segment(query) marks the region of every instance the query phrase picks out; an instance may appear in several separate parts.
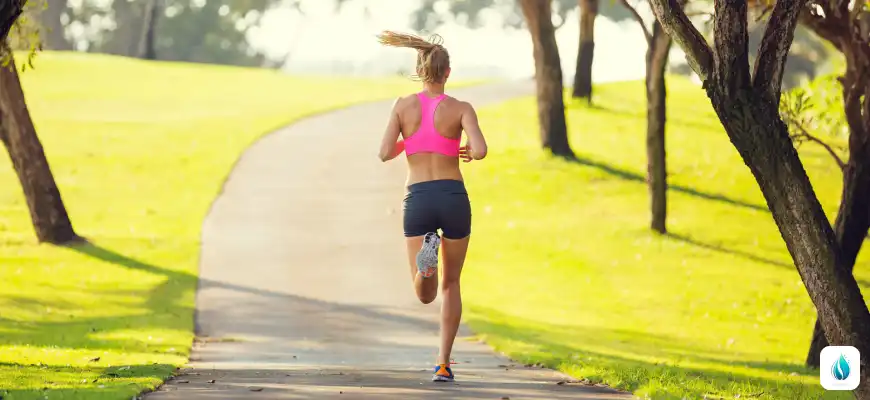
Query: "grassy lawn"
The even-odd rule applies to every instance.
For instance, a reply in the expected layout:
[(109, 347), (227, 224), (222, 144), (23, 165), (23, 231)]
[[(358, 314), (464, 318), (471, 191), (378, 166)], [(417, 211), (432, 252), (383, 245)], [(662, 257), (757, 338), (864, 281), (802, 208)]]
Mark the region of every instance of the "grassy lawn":
[[(466, 319), (473, 329), (498, 349), (523, 362), (537, 362), (655, 399), (746, 398), (773, 399), (851, 398), (847, 392), (825, 392), (818, 383), (818, 372), (802, 368), (815, 312), (755, 182), (722, 129), (701, 89), (684, 80), (673, 78), (669, 86), (668, 165), (670, 177), (668, 237), (650, 234), (645, 169), (645, 107), (642, 82), (607, 84), (596, 89), (598, 108), (569, 104), (568, 123), (578, 163), (549, 158), (539, 150), (535, 105), (530, 97), (483, 110), (480, 117), (491, 146), (487, 161), (469, 164), (466, 171), (475, 216), (474, 233), (465, 277)], [(828, 215), (835, 215), (840, 189), (840, 171), (821, 148), (806, 144), (800, 153)], [(855, 269), (863, 291), (870, 289), (869, 258), (865, 250)]]
[(416, 83), (401, 78), (373, 80), (285, 76), (271, 71), (182, 64), (152, 63), (107, 56), (43, 53), (36, 60), (36, 70), (26, 72), (22, 77), (35, 123), (77, 232), (93, 241), (93, 245), (68, 249), (36, 244), (19, 184), (6, 155), (0, 157), (0, 304), (0, 395), (4, 399), (127, 399), (144, 389), (154, 387), (187, 359), (193, 335), (193, 303), (201, 222), (230, 168), (245, 147), (262, 134), (305, 115), (361, 101), (388, 97), (419, 88)]

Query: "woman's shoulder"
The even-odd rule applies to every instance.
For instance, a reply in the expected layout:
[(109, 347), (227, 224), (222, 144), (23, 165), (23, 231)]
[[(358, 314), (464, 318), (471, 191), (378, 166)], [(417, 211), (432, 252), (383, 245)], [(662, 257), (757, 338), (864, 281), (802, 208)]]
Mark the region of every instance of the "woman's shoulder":
[(419, 101), (416, 94), (411, 94), (407, 95), (400, 96), (396, 98), (393, 104), (393, 110), (399, 110), (404, 109), (414, 105)]
[(451, 103), (451, 105), (464, 109), (469, 108), (473, 108), (473, 107), (470, 102), (465, 101), (452, 96), (445, 96), (444, 102), (445, 101)]

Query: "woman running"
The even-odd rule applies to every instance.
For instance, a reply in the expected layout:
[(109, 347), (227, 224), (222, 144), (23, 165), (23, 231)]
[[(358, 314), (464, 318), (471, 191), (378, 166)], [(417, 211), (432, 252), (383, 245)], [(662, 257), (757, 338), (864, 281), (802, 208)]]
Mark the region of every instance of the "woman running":
[[(441, 44), (441, 38), (435, 34), (428, 42), (417, 36), (386, 31), (378, 36), (380, 44), (417, 49), (416, 77), (423, 82), (423, 91), (397, 99), (393, 106), (379, 152), (380, 159), (387, 162), (405, 151), (408, 164), (407, 190), (403, 206), (403, 222), (411, 273), (417, 296), (422, 303), (429, 304), (436, 298), (438, 290), (438, 254), (441, 247), (443, 259), (440, 290), (443, 296), (440, 329), (440, 346), (432, 381), (451, 382), (455, 379), (450, 366), (450, 355), (460, 322), (462, 309), (460, 290), (460, 276), (467, 252), (471, 227), (471, 208), (459, 166), (460, 157), (464, 162), (483, 159), (487, 151), (487, 145), (480, 129), (475, 111), (471, 105), (444, 94), (445, 84), (451, 71), (448, 52)], [(461, 146), (460, 141), (463, 130), (467, 137), (466, 146)]]

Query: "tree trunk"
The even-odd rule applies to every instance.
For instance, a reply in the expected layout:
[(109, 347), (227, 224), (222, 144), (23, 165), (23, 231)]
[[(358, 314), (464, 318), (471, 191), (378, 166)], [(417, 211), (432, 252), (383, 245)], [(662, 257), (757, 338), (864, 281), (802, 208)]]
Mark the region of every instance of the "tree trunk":
[(74, 231), (48, 163), (32, 122), (25, 101), (14, 60), (10, 60), (10, 66), (0, 68), (0, 139), (6, 147), (21, 184), (29, 209), (38, 241), (56, 244), (61, 244), (73, 241), (78, 238)]
[[(730, 139), (753, 174), (767, 202), (769, 208), (811, 298), (817, 308), (828, 342), (839, 345), (851, 344), (860, 350), (862, 369), (870, 367), (870, 315), (855, 279), (844, 265), (833, 230), (814, 192), (809, 179), (792, 144), (786, 127), (779, 117), (776, 104), (751, 89), (718, 83), (716, 87), (708, 88), (708, 95)], [(864, 380), (858, 390), (859, 396), (868, 396), (868, 386)], [(729, 82), (720, 76), (715, 78), (721, 82)]]
[(39, 17), (40, 23), (43, 29), (41, 37), (45, 48), (53, 50), (58, 50), (67, 51), (73, 49), (71, 42), (65, 38), (65, 28), (60, 18), (67, 9), (67, 0), (46, 0), (46, 8), (39, 13)]
[[(5, 43), (7, 37), (11, 29), (15, 22), (21, 14), (26, 0), (4, 0), (0, 2), (0, 43)], [(0, 51), (5, 51), (5, 46), (0, 46)]]
[(149, 60), (153, 60), (156, 59), (154, 44), (155, 27), (158, 19), (159, 11), (158, 0), (149, 0), (146, 6), (144, 17), (142, 33), (139, 42), (137, 54), (138, 58)]
[(667, 199), (667, 177), (665, 136), (666, 114), (666, 98), (665, 75), (671, 42), (670, 38), (663, 30), (657, 20), (653, 25), (651, 37), (646, 57), (647, 132), (647, 153), (648, 161), (647, 178), (651, 202), (651, 229), (662, 234), (666, 233)]
[(574, 78), (573, 93), (573, 98), (586, 98), (591, 105), (592, 99), (592, 70), (594, 54), (594, 25), (598, 12), (598, 0), (579, 0), (579, 25), (580, 29), (579, 38), (579, 46)]
[[(843, 89), (844, 107), (847, 123), (850, 129), (849, 142), (849, 159), (843, 171), (843, 188), (837, 216), (835, 221), (834, 230), (843, 260), (843, 265), (851, 275), (856, 260), (870, 227), (870, 132), (870, 100), (870, 86), (852, 89), (853, 82), (866, 72), (854, 65), (853, 58), (849, 57), (846, 76), (843, 77)], [(819, 368), (820, 364), (820, 350), (829, 345), (818, 319), (815, 324), (806, 362), (808, 366)], [(861, 95), (865, 111), (862, 113)]]
[(113, 1), (112, 6), (116, 27), (111, 33), (108, 40), (102, 44), (98, 51), (124, 56), (133, 57), (137, 57), (146, 18), (142, 2), (118, 1)]
[(533, 41), (537, 93), (538, 113), (542, 146), (549, 149), (555, 155), (573, 158), (574, 154), (569, 145), (565, 117), (563, 80), (559, 54), (555, 36), (555, 31), (551, 18), (551, 0), (521, 0), (521, 6)]

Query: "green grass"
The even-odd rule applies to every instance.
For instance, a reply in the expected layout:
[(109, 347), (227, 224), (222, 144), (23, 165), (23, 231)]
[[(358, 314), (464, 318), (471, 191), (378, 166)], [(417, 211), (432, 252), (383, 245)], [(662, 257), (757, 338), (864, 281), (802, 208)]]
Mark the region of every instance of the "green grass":
[[(777, 399), (851, 398), (846, 392), (825, 392), (818, 383), (818, 372), (802, 367), (815, 312), (754, 180), (723, 131), (701, 88), (681, 79), (670, 79), (668, 105), (669, 237), (650, 233), (645, 170), (645, 107), (642, 82), (610, 84), (596, 88), (596, 108), (569, 104), (567, 113), (571, 141), (580, 161), (570, 162), (546, 156), (539, 149), (534, 99), (524, 99), (485, 109), (480, 115), (491, 148), (488, 159), (465, 168), (475, 217), (472, 244), (463, 283), (468, 321), (474, 330), (499, 350), (523, 362), (537, 362), (655, 399), (746, 398)], [(841, 183), (838, 168), (821, 148), (806, 144), (800, 154), (826, 211), (835, 216)], [(855, 270), (863, 291), (870, 287), (869, 255), (865, 250)]]
[(94, 244), (69, 249), (36, 244), (19, 184), (6, 155), (0, 159), (0, 246), (0, 395), (5, 399), (83, 398), (90, 399), (128, 399), (145, 388), (154, 388), (178, 366), (186, 362), (193, 337), (193, 305), (201, 222), (230, 168), (245, 147), (261, 135), (302, 116), (356, 102), (392, 96), (416, 89), (418, 84), (401, 78), (372, 80), (285, 76), (271, 71), (184, 64), (151, 63), (106, 56), (43, 53), (36, 60), (37, 69), (22, 74), (29, 107), (76, 230)]

